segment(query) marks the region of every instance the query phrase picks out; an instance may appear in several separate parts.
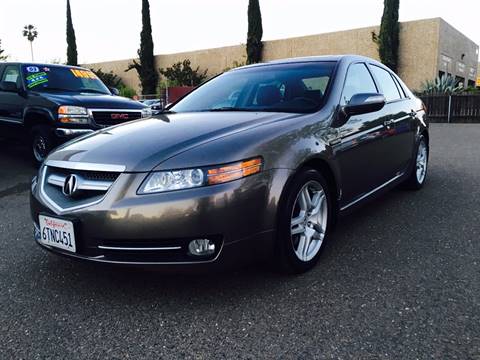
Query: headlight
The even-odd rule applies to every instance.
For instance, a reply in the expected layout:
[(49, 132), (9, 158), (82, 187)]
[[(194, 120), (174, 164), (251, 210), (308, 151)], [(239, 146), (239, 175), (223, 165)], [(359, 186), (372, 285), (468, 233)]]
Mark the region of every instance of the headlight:
[(149, 108), (146, 108), (142, 109), (142, 118), (144, 118), (151, 117), (152, 115), (152, 110)]
[(147, 194), (165, 192), (219, 184), (228, 182), (252, 175), (260, 172), (262, 168), (262, 158), (255, 158), (231, 164), (223, 165), (218, 167), (190, 169), (169, 171), (155, 172), (150, 174), (139, 188), (139, 194)]
[(90, 122), (90, 118), (87, 109), (83, 107), (73, 106), (60, 106), (58, 110), (58, 115), (60, 123), (83, 124), (87, 124)]

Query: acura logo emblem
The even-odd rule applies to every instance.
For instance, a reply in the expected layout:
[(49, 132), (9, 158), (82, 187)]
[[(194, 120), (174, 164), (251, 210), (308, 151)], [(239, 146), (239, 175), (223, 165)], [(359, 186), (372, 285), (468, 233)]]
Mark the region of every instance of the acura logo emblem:
[(78, 180), (76, 176), (72, 174), (66, 177), (63, 187), (63, 194), (70, 197), (74, 195), (76, 193), (78, 184)]

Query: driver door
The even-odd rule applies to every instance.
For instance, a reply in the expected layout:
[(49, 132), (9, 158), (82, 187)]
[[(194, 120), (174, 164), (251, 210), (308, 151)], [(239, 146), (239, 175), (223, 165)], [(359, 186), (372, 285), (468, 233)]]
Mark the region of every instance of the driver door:
[[(351, 116), (345, 124), (338, 128), (339, 136), (337, 144), (333, 146), (333, 150), (339, 162), (341, 174), (342, 194), (341, 208), (346, 208), (360, 200), (375, 189), (385, 183), (388, 179), (388, 159), (384, 157), (386, 144), (384, 140), (385, 130), (384, 121), (389, 114), (383, 109), (375, 112)], [(347, 105), (353, 95), (361, 93), (380, 93), (365, 63), (354, 63), (349, 67), (345, 81), (341, 102), (341, 106)]]

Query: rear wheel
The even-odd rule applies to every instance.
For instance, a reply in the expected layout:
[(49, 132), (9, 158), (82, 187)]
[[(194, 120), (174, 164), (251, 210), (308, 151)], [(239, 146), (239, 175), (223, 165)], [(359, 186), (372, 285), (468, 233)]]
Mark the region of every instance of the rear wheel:
[(333, 217), (331, 198), (327, 182), (319, 172), (313, 169), (305, 169), (297, 175), (290, 185), (280, 210), (277, 234), (277, 260), (284, 271), (291, 273), (302, 273), (312, 268), (318, 260), (324, 247)]
[(54, 146), (54, 142), (49, 127), (44, 125), (33, 127), (30, 134), (31, 140), (31, 152), (33, 161), (38, 165), (42, 163)]
[(422, 188), (426, 180), (427, 172), (428, 168), (429, 148), (425, 137), (422, 134), (418, 142), (414, 158), (415, 163), (410, 175), (407, 179), (404, 184), (407, 189), (418, 190)]

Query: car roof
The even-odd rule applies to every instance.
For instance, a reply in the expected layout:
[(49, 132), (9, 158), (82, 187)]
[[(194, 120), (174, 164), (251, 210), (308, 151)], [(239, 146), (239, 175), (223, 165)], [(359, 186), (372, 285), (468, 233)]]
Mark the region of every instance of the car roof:
[(249, 65), (237, 68), (233, 70), (266, 66), (272, 65), (289, 64), (315, 62), (324, 62), (331, 61), (338, 62), (342, 61), (349, 62), (362, 61), (377, 64), (383, 67), (381, 63), (374, 59), (367, 57), (359, 55), (349, 54), (343, 55), (334, 55), (316, 56), (298, 57), (282, 59), (274, 60), (268, 62)]
[(40, 66), (57, 67), (70, 68), (85, 69), (85, 68), (78, 66), (73, 66), (61, 64), (42, 63), (34, 62), (0, 62), (0, 66), (13, 65), (25, 65)]

